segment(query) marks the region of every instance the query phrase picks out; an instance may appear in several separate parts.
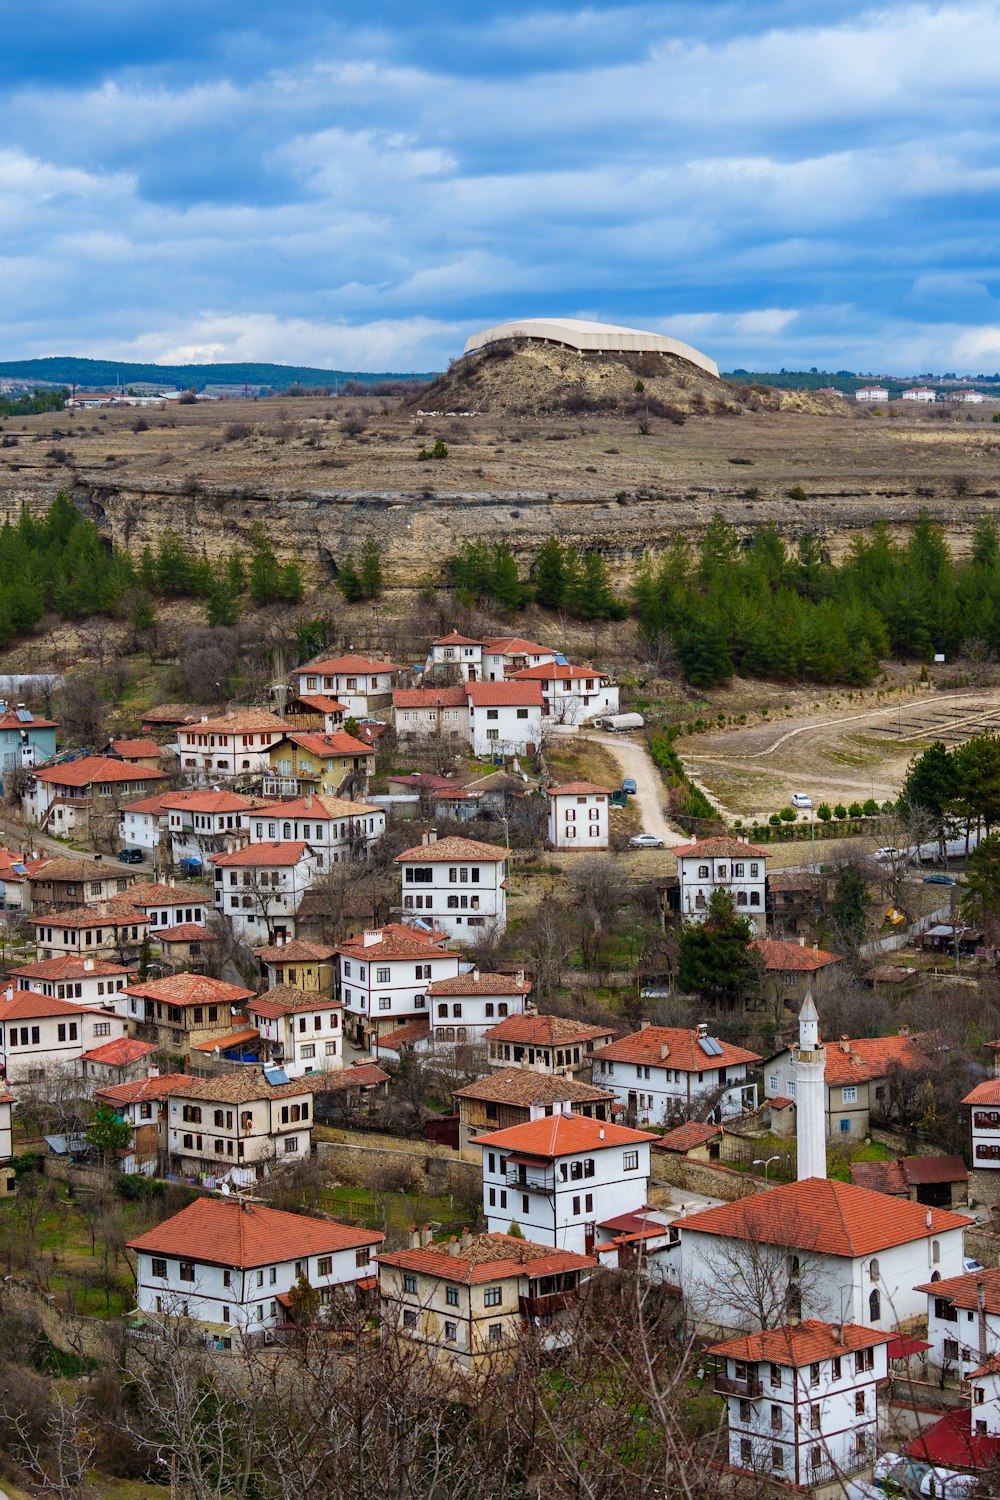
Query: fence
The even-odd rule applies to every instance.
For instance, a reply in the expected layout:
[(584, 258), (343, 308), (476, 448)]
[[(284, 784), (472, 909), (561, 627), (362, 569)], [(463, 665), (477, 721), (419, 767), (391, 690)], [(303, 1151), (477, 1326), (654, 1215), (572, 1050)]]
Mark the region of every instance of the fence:
[(880, 953), (894, 951), (904, 947), (915, 938), (919, 936), (932, 926), (942, 922), (951, 922), (951, 909), (949, 904), (921, 917), (901, 931), (896, 931), (882, 938), (873, 940), (861, 946), (860, 953), (864, 957), (875, 956)]

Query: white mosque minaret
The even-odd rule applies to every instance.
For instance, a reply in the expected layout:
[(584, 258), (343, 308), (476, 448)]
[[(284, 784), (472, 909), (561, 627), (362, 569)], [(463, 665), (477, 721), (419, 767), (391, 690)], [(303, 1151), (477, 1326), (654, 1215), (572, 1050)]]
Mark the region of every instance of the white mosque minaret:
[(799, 1043), (791, 1050), (795, 1080), (797, 1148), (797, 1176), (799, 1181), (810, 1178), (827, 1178), (824, 1084), (826, 1052), (819, 1038), (819, 1018), (811, 993), (807, 992), (799, 1017)]

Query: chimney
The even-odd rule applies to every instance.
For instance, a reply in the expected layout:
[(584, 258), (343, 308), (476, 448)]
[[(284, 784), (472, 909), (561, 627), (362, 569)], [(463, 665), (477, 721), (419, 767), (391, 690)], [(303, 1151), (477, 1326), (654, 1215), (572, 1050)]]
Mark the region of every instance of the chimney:
[(800, 948), (804, 948), (806, 942), (804, 933), (800, 934), (798, 939)]
[(282, 934), (278, 933), (275, 938), (275, 946), (280, 948), (283, 944), (284, 939)]
[(460, 1242), (456, 1236), (451, 1236), (448, 1241), (446, 1246), (447, 1252), (450, 1257), (454, 1257), (458, 1256), (461, 1247)]
[(421, 1248), (421, 1233), (418, 1226), (410, 1226), (409, 1233), (409, 1249), (417, 1249)]
[(84, 968), (85, 972), (92, 972), (94, 969), (94, 959), (89, 957), (84, 959)]
[(660, 1047), (659, 1052), (660, 1059), (663, 1060), (667, 1058), (670, 1054), (670, 1048), (669, 1043), (663, 1042)]
[(433, 1236), (431, 1227), (428, 1223), (420, 1228), (420, 1238), (421, 1248), (427, 1248), (433, 1244)]
[(933, 1216), (931, 1208), (928, 1206), (926, 1214), (926, 1227), (929, 1232), (933, 1227)]
[(427, 840), (428, 844), (433, 844), (437, 842), (437, 832), (436, 828), (433, 828), (428, 831)]
[(307, 792), (304, 799), (304, 804), (307, 809), (311, 809), (313, 801), (313, 797), (311, 792)]
[(599, 1139), (603, 1141), (605, 1138), (605, 1130), (602, 1124), (599, 1130)]
[(468, 1228), (463, 1228), (461, 1239), (461, 1249), (464, 1251), (470, 1248), (472, 1241), (472, 1234)]
[(154, 1064), (152, 1064), (147, 1067), (147, 1078), (152, 1079), (160, 1076), (160, 1072), (158, 1066)]
[(95, 853), (92, 858), (95, 865), (101, 864), (103, 860), (103, 855), (100, 853)]
[(908, 1037), (910, 1034), (910, 1029), (908, 1025), (905, 1024), (898, 1027), (898, 1037)]
[(380, 938), (380, 930), (365, 930), (363, 934), (363, 945), (365, 948), (377, 944)]
[(834, 1323), (831, 1327), (831, 1334), (832, 1340), (835, 1346), (841, 1346), (843, 1339), (843, 1332), (842, 1325)]
[(422, 847), (427, 847), (429, 843), (429, 834), (425, 831), (421, 837), (421, 843)]
[(648, 1029), (651, 1024), (649, 1020), (640, 1020), (640, 1031)]
[(819, 950), (818, 945), (818, 940), (812, 944), (812, 951), (818, 954)]
[(851, 1051), (850, 1041), (846, 1034), (843, 1034), (840, 1039), (840, 1049), (844, 1054), (849, 1056)]

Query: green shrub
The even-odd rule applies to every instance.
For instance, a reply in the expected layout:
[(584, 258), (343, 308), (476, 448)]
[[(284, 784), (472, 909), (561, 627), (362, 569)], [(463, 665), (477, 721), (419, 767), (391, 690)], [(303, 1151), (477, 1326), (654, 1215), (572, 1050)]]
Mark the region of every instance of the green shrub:
[(849, 807), (848, 811), (850, 818), (859, 818), (863, 816), (863, 808), (861, 804), (856, 802), (852, 802)]
[(878, 803), (873, 799), (868, 799), (863, 803), (862, 811), (864, 816), (877, 816), (880, 811)]
[(834, 817), (839, 821), (846, 820), (848, 814), (846, 809), (843, 804), (839, 803), (834, 808)]
[(795, 810), (787, 806), (780, 810), (778, 816), (781, 822), (788, 823), (795, 823), (797, 816)]
[(816, 817), (823, 823), (829, 823), (833, 817), (833, 813), (829, 804), (823, 802), (816, 808)]

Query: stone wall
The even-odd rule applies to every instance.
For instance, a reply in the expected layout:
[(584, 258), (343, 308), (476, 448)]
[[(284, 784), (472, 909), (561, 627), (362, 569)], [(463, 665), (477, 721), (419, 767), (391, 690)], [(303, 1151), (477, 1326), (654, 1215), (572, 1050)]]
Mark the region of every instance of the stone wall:
[[(726, 1201), (731, 1201), (765, 1191), (764, 1183), (751, 1176), (722, 1165), (700, 1161), (690, 1157), (679, 1157), (669, 1153), (653, 1151), (651, 1155), (651, 1169), (654, 1183), (668, 1184), (675, 1189), (699, 1193)], [(672, 1196), (677, 1202), (676, 1190)]]

